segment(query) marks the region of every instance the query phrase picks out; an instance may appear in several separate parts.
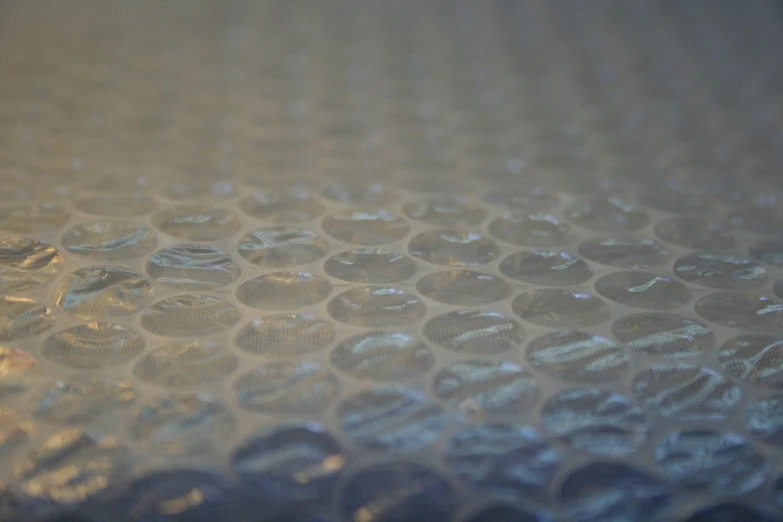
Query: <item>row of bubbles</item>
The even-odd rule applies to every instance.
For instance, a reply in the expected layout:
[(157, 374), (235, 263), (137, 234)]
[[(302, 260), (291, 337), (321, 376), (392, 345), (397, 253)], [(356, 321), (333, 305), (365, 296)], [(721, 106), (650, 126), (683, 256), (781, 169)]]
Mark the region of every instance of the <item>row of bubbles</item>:
[[(143, 476), (118, 493), (104, 495), (90, 510), (116, 509), (121, 505), (136, 517), (178, 515), (191, 516), (248, 516), (249, 500), (236, 492), (253, 493), (256, 502), (272, 513), (275, 506), (308, 503), (332, 494), (345, 470), (345, 454), (336, 439), (312, 423), (276, 427), (239, 446), (230, 456), (230, 465), (241, 487), (232, 493), (227, 479), (208, 472), (171, 470)], [(748, 442), (736, 433), (696, 429), (671, 433), (655, 447), (655, 459), (667, 483), (639, 469), (613, 461), (591, 463), (568, 474), (560, 488), (559, 497), (571, 520), (592, 520), (604, 514), (654, 521), (670, 507), (674, 486), (723, 495), (752, 490), (764, 480), (767, 464)], [(504, 424), (469, 427), (454, 433), (442, 449), (445, 467), (456, 479), (510, 502), (545, 496), (561, 462), (557, 451), (533, 428)], [(117, 439), (70, 428), (47, 439), (45, 445), (18, 462), (14, 469), (28, 495), (39, 496), (44, 488), (46, 500), (66, 503), (88, 499), (108, 488), (131, 468), (131, 455)], [(363, 511), (373, 507), (375, 516), (383, 520), (400, 520), (425, 513), (429, 520), (452, 520), (458, 499), (452, 482), (428, 467), (405, 460), (378, 463), (349, 474), (337, 508), (349, 520), (361, 519)], [(425, 405), (415, 405), (414, 397), (389, 388), (376, 396), (381, 411), (391, 402), (402, 409), (396, 416), (428, 411)], [(418, 435), (424, 441), (439, 424), (439, 418), (427, 412)], [(750, 509), (730, 504), (713, 510), (763, 517)], [(522, 512), (509, 507), (496, 509), (533, 520), (546, 519), (543, 513)], [(389, 445), (399, 444), (403, 434), (391, 432), (379, 439)], [(56, 475), (70, 473), (68, 482), (52, 481)], [(370, 430), (378, 420), (370, 417)], [(633, 423), (633, 413), (624, 420)], [(619, 487), (624, 497), (615, 495)]]
[[(509, 202), (489, 199), (490, 209), (501, 216), (490, 220), (488, 228), (491, 234), (506, 242), (535, 246), (554, 246), (569, 242), (579, 230), (619, 234), (635, 232), (648, 228), (655, 215), (682, 214), (664, 220), (653, 227), (656, 234), (665, 241), (693, 248), (712, 248), (699, 245), (708, 239), (697, 237), (711, 235), (714, 248), (732, 247), (736, 230), (775, 237), (783, 219), (772, 206), (733, 207), (721, 217), (708, 209), (684, 213), (681, 204), (668, 210), (641, 197), (639, 205), (620, 193), (584, 197), (568, 196), (574, 202), (564, 205), (558, 200), (547, 206), (533, 198), (541, 188), (506, 196), (516, 198)], [(488, 209), (473, 198), (459, 195), (416, 198), (412, 202), (373, 207), (358, 198), (351, 205), (328, 213), (325, 205), (336, 206), (325, 198), (320, 201), (304, 190), (293, 189), (274, 193), (258, 193), (234, 203), (241, 214), (270, 225), (296, 225), (321, 218), (321, 227), (328, 235), (345, 242), (367, 245), (387, 243), (406, 236), (411, 230), (408, 220), (438, 226), (475, 226), (487, 220)], [(225, 203), (202, 197), (191, 203), (171, 206), (155, 211), (158, 205), (153, 199), (141, 206), (135, 206), (138, 200), (108, 195), (95, 196), (112, 211), (90, 211), (81, 207), (78, 201), (71, 201), (69, 207), (53, 202), (5, 203), (0, 209), (0, 228), (21, 233), (59, 229), (67, 224), (75, 212), (111, 220), (148, 216), (152, 226), (176, 238), (198, 241), (211, 241), (234, 234), (243, 226), (243, 219)], [(383, 185), (358, 183), (341, 188), (353, 190), (383, 190)], [(536, 181), (522, 178), (521, 182), (528, 183)], [(76, 228), (69, 235), (80, 234)], [(193, 223), (200, 223), (202, 227), (194, 228)], [(668, 202), (673, 194), (665, 194)]]

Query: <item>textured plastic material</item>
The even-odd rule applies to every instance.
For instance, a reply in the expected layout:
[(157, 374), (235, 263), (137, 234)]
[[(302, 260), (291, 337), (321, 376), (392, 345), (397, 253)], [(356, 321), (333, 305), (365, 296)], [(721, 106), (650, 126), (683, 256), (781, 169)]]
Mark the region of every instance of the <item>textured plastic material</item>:
[(0, 12), (0, 520), (251, 522), (538, 522), (774, 521), (783, 509), (783, 132), (783, 11), (775, 1), (481, 1), (5, 0)]

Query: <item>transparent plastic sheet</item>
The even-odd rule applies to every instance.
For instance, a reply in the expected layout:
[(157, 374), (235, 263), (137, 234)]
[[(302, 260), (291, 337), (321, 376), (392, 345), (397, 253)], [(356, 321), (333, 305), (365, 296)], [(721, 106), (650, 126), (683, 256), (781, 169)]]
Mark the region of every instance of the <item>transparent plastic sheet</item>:
[(778, 201), (783, 187), (783, 14), (776, 2), (359, 1), (141, 0), (6, 1), (0, 11), (0, 520), (352, 521), (503, 522), (561, 521), (772, 521), (783, 510), (783, 212)]

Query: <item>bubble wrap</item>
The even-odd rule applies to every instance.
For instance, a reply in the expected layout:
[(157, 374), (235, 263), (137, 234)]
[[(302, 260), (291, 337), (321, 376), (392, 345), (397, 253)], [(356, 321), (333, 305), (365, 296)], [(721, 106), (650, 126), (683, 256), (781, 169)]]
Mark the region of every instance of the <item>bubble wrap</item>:
[(0, 10), (0, 521), (375, 522), (770, 522), (783, 510), (783, 124), (783, 8), (773, 1), (302, 0), (4, 0)]

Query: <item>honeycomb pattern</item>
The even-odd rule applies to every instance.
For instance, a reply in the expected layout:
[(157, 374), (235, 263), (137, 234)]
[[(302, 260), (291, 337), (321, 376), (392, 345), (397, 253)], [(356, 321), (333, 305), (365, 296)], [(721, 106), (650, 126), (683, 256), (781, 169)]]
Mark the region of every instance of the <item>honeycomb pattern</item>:
[(680, 2), (428, 1), (79, 0), (45, 3), (8, 0), (0, 9), (0, 521), (77, 520), (384, 522), (531, 522), (778, 521), (783, 508), (783, 156), (783, 11), (777, 3), (722, 0)]

